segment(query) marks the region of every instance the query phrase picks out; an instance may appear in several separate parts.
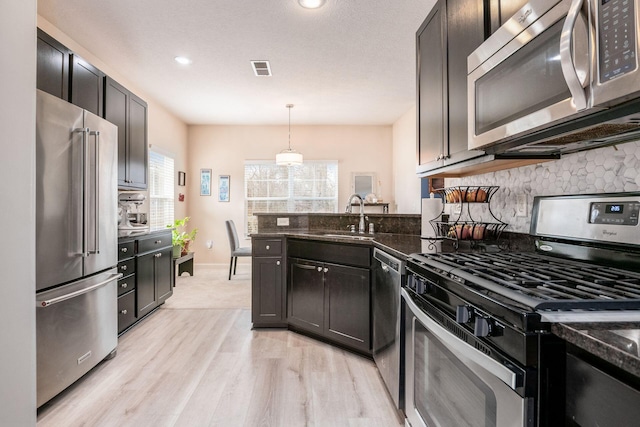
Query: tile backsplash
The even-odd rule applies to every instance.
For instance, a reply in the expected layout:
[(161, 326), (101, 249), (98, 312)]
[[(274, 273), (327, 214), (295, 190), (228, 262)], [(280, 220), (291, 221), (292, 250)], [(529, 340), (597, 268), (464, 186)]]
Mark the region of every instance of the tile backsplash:
[[(495, 185), (500, 187), (491, 200), (491, 210), (497, 218), (509, 224), (506, 231), (529, 233), (531, 210), (534, 196), (543, 195), (604, 193), (640, 190), (640, 141), (628, 143), (565, 155), (562, 159), (514, 169), (461, 178), (445, 178), (445, 186), (472, 185)], [(527, 201), (527, 216), (516, 216), (517, 198), (521, 194), (525, 194)]]

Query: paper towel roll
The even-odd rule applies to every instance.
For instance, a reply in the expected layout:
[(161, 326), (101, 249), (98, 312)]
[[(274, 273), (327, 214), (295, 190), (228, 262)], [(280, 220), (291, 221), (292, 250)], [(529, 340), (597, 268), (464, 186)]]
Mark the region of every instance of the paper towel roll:
[(442, 199), (438, 198), (423, 198), (422, 201), (421, 233), (421, 237), (436, 237), (435, 232), (430, 222), (430, 221), (435, 219), (439, 219), (442, 212)]

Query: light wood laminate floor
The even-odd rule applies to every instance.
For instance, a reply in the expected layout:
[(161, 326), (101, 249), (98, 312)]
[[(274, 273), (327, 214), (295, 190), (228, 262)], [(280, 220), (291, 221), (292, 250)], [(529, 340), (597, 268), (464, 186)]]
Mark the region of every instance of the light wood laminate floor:
[[(226, 279), (226, 267), (196, 266), (194, 277), (184, 276), (178, 279), (174, 296), (161, 308), (119, 339), (118, 356), (99, 365), (86, 376), (39, 410), (37, 427), (60, 426), (279, 426), (402, 426), (372, 361), (344, 350), (286, 330), (251, 330), (250, 312), (247, 306), (250, 276), (241, 273), (242, 265), (230, 284)], [(216, 303), (214, 295), (226, 292), (234, 297), (221, 297), (225, 304)], [(207, 298), (211, 300), (210, 308), (202, 301)]]

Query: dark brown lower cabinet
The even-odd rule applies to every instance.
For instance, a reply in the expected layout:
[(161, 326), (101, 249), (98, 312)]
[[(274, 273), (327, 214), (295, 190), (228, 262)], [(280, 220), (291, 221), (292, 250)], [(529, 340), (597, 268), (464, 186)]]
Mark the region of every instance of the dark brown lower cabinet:
[(172, 293), (172, 270), (173, 266), (172, 257), (172, 247), (166, 247), (159, 250), (140, 255), (136, 259), (136, 270), (137, 284), (136, 288), (137, 296), (137, 314), (139, 318), (145, 315), (164, 302)]
[[(371, 252), (369, 247), (313, 242), (294, 241), (290, 244), (288, 261), (289, 277), (287, 293), (288, 299), (287, 322), (297, 330), (309, 332), (337, 344), (343, 345), (367, 354), (371, 353), (371, 324), (370, 307), (371, 293), (370, 264)], [(326, 262), (327, 259), (335, 260), (338, 255), (345, 264)], [(317, 259), (300, 258), (306, 255)]]
[(252, 243), (252, 323), (254, 327), (287, 327), (285, 305), (285, 299), (284, 274), (285, 270), (283, 254), (283, 239), (266, 238), (254, 238)]

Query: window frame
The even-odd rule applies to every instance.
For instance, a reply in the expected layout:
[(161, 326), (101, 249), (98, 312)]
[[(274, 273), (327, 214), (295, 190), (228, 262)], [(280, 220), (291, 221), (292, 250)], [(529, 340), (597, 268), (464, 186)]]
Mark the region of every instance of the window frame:
[[(295, 211), (295, 206), (296, 202), (305, 201), (333, 201), (334, 207), (332, 213), (337, 213), (339, 210), (339, 160), (327, 159), (329, 160), (306, 160), (302, 166), (277, 166), (274, 160), (245, 160), (244, 165), (244, 232), (245, 236), (250, 236), (250, 230), (249, 203), (253, 201), (263, 201), (268, 202), (287, 201), (287, 209), (285, 213), (305, 213), (301, 211)], [(335, 167), (335, 194), (331, 196), (315, 197), (295, 197), (294, 190), (295, 174), (290, 170), (309, 164), (324, 164)], [(289, 168), (288, 179), (288, 195), (285, 197), (248, 197), (247, 165), (269, 165), (284, 168)], [(279, 213), (274, 210), (273, 213)]]

